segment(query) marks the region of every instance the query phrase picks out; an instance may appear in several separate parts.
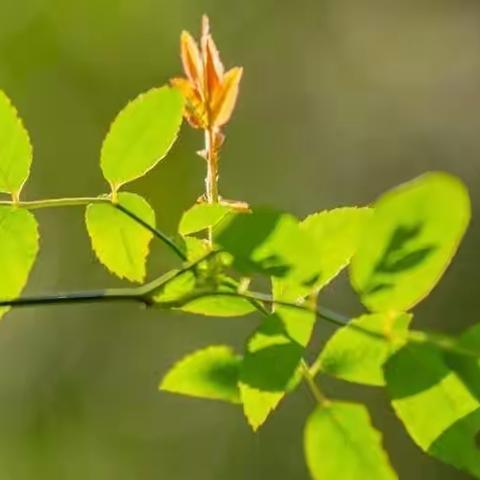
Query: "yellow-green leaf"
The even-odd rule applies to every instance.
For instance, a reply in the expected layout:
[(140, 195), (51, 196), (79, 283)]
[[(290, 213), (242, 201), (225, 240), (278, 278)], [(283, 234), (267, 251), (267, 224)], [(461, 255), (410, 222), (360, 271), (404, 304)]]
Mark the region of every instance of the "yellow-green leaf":
[[(86, 210), (86, 224), (91, 241), (92, 247), (98, 258), (111, 272), (121, 278), (125, 278), (131, 281), (142, 282), (146, 274), (146, 261), (149, 251), (149, 243), (154, 235), (125, 214), (117, 209), (112, 204), (89, 204)], [(118, 202), (131, 211), (147, 223), (153, 226), (155, 225), (155, 213), (146, 200), (136, 194), (123, 192), (118, 194)]]
[(171, 368), (160, 384), (160, 390), (191, 396), (210, 399), (222, 400), (234, 403), (239, 403), (239, 394), (237, 385), (239, 366), (242, 357), (235, 354), (229, 346), (211, 346), (195, 352), (185, 357)]
[[(37, 223), (34, 216), (28, 211), (22, 208), (10, 207), (0, 207), (0, 265), (1, 269), (0, 284), (0, 298), (6, 300), (14, 299), (19, 296), (26, 283), (39, 249), (39, 237)], [(0, 317), (9, 309), (5, 308), (0, 308)]]
[(385, 378), (394, 409), (412, 438), (424, 451), (440, 460), (467, 471), (480, 479), (480, 451), (476, 442), (480, 429), (480, 405), (478, 400), (457, 375), (446, 363), (442, 351), (433, 345), (426, 344), (407, 344), (390, 358), (385, 366)]
[(32, 148), (29, 136), (15, 108), (4, 93), (0, 90), (0, 191), (16, 195), (18, 195), (29, 175), (32, 158)]
[(185, 212), (182, 217), (179, 226), (179, 233), (182, 235), (189, 235), (204, 230), (217, 224), (231, 211), (230, 207), (220, 204), (212, 204), (202, 203), (195, 205)]
[[(405, 344), (407, 331), (413, 315), (392, 313), (390, 314), (378, 314), (364, 315), (352, 320), (348, 325), (336, 331), (324, 347), (316, 363), (321, 371), (342, 379), (352, 382), (370, 385), (381, 386), (385, 384), (383, 370), (383, 366), (391, 354)], [(361, 329), (371, 332), (372, 335), (362, 332)]]
[(442, 173), (428, 173), (385, 194), (374, 205), (374, 212), (366, 227), (366, 232), (351, 265), (351, 279), (354, 287), (360, 295), (363, 303), (372, 311), (407, 311), (419, 302), (434, 288), (452, 259), (465, 232), (470, 218), (470, 203), (468, 193), (464, 185), (455, 177)]
[(351, 403), (337, 402), (332, 402), (327, 405), (317, 407), (307, 420), (304, 435), (304, 447), (307, 464), (313, 480), (393, 480), (397, 477), (382, 446), (381, 435), (372, 425), (367, 409), (363, 405)]
[(101, 168), (106, 179), (115, 189), (126, 183), (142, 176), (156, 165), (168, 152), (176, 139), (182, 121), (183, 103), (183, 97), (177, 89), (166, 87), (151, 90), (139, 96), (125, 107), (118, 115), (114, 121), (103, 143), (101, 154)]

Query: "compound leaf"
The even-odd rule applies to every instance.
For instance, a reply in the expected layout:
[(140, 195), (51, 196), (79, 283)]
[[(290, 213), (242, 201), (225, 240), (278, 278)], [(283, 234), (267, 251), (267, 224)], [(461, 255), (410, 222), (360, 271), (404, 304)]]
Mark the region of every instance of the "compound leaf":
[(397, 475), (392, 468), (382, 445), (380, 433), (373, 427), (367, 410), (363, 405), (343, 402), (331, 402), (324, 406), (319, 406), (309, 417), (306, 424), (304, 434), (304, 447), (307, 465), (314, 480), (351, 480), (364, 479), (387, 480), (396, 479)]
[(0, 90), (0, 191), (12, 194), (17, 197), (29, 175), (32, 158), (32, 148), (29, 136), (15, 108), (7, 96)]
[(468, 193), (464, 185), (455, 177), (442, 173), (429, 173), (386, 193), (376, 202), (373, 215), (366, 227), (366, 234), (351, 264), (351, 279), (354, 287), (360, 295), (364, 305), (372, 311), (407, 311), (422, 300), (434, 287), (446, 269), (455, 253), (467, 227), (470, 217), (470, 203)]
[[(149, 251), (149, 243), (154, 235), (109, 203), (89, 204), (86, 210), (86, 225), (91, 241), (92, 247), (99, 261), (118, 277), (123, 278), (136, 282), (142, 282), (146, 274), (146, 261)], [(118, 202), (150, 225), (155, 226), (155, 213), (147, 201), (137, 194), (122, 192), (118, 194)]]
[[(404, 313), (398, 314), (392, 313), (390, 314), (376, 314), (364, 315), (354, 319), (346, 326), (336, 331), (326, 344), (316, 363), (321, 371), (347, 381), (376, 386), (381, 386), (385, 384), (383, 370), (383, 366), (391, 354), (405, 343), (406, 335), (412, 316)], [(370, 335), (360, 330), (365, 330), (373, 334)]]
[(161, 382), (159, 388), (164, 391), (202, 398), (222, 400), (234, 403), (239, 403), (239, 393), (237, 384), (241, 357), (235, 354), (229, 346), (211, 346), (190, 354), (174, 365)]
[(115, 191), (122, 185), (142, 176), (156, 165), (169, 151), (176, 139), (182, 121), (183, 103), (183, 97), (177, 89), (172, 88), (166, 87), (153, 89), (139, 96), (125, 107), (118, 115), (114, 121), (103, 143), (101, 154), (101, 166), (104, 176)]

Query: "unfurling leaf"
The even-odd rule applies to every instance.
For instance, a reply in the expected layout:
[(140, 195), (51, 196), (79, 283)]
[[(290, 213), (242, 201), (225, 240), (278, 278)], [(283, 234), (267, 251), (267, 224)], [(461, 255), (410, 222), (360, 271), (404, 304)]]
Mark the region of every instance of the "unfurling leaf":
[(202, 23), (202, 33), (200, 43), (200, 49), (191, 35), (187, 32), (182, 32), (181, 39), (181, 57), (186, 78), (175, 78), (170, 82), (181, 92), (185, 99), (185, 117), (194, 128), (201, 128), (218, 134), (221, 128), (229, 121), (235, 106), (238, 95), (240, 81), (242, 76), (243, 68), (235, 67), (225, 73), (218, 50), (211, 35), (208, 17), (204, 16)]
[(239, 403), (239, 393), (237, 383), (241, 357), (235, 354), (229, 346), (211, 346), (195, 352), (187, 356), (172, 367), (160, 384), (160, 390), (191, 396), (210, 399), (222, 400), (234, 403)]
[(362, 479), (381, 480), (391, 480), (397, 477), (382, 446), (380, 433), (373, 427), (367, 410), (363, 405), (350, 403), (332, 402), (324, 406), (320, 406), (311, 414), (306, 423), (304, 435), (304, 447), (307, 464), (314, 480), (358, 480)]
[(118, 115), (114, 121), (103, 143), (101, 154), (101, 168), (106, 179), (115, 191), (124, 184), (142, 176), (156, 165), (168, 152), (176, 139), (182, 120), (184, 102), (181, 94), (176, 88), (163, 87), (151, 90), (139, 96), (125, 107)]
[[(321, 371), (339, 378), (349, 381), (363, 384), (381, 386), (385, 384), (383, 372), (383, 366), (391, 354), (402, 346), (405, 342), (408, 329), (412, 316), (408, 314), (391, 314), (378, 314), (364, 315), (350, 321), (349, 325), (337, 330), (324, 347), (316, 363)], [(371, 331), (371, 335), (365, 333)]]
[[(101, 263), (105, 265), (110, 271), (119, 277), (136, 282), (142, 282), (146, 274), (146, 260), (149, 250), (149, 244), (153, 236), (150, 232), (109, 203), (89, 204), (86, 210), (86, 224), (93, 249)], [(118, 202), (150, 225), (155, 226), (155, 213), (146, 200), (136, 194), (121, 191), (118, 195)]]
[(480, 450), (476, 442), (480, 429), (480, 404), (458, 376), (448, 366), (443, 356), (443, 352), (431, 344), (407, 344), (389, 359), (385, 367), (385, 378), (394, 409), (412, 438), (423, 450), (436, 458), (466, 471), (480, 479)]
[(217, 225), (228, 213), (232, 211), (230, 207), (220, 204), (215, 204), (201, 203), (193, 206), (183, 214), (179, 226), (179, 233), (182, 235), (189, 235)]
[[(2, 207), (0, 209), (0, 264), (1, 268), (0, 285), (0, 298), (4, 300), (9, 300), (18, 297), (26, 284), (29, 275), (37, 255), (39, 247), (39, 237), (37, 223), (34, 216), (28, 211), (24, 209), (15, 207)], [(9, 309), (5, 308), (0, 308), (0, 317)]]
[(226, 73), (222, 84), (218, 89), (213, 99), (212, 118), (213, 126), (220, 127), (228, 123), (235, 107), (239, 91), (239, 86), (243, 73), (243, 69), (240, 67), (234, 67)]
[(17, 198), (29, 175), (32, 158), (32, 148), (29, 136), (15, 108), (4, 93), (0, 90), (0, 191), (11, 194)]
[(428, 173), (385, 194), (376, 202), (373, 215), (366, 227), (366, 234), (351, 264), (351, 279), (354, 287), (360, 295), (363, 303), (372, 311), (407, 311), (422, 300), (434, 287), (451, 261), (466, 230), (470, 217), (470, 203), (466, 187), (456, 178), (443, 173)]

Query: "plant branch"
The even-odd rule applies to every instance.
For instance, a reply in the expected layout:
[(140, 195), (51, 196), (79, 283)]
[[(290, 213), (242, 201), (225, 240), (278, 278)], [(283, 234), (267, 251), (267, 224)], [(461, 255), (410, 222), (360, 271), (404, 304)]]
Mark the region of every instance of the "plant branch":
[(125, 214), (159, 239), (166, 245), (183, 261), (188, 260), (185, 254), (182, 250), (173, 240), (160, 230), (146, 222), (133, 212), (119, 203), (112, 202), (110, 198), (106, 196), (101, 196), (97, 197), (78, 197), (50, 199), (31, 201), (20, 201), (16, 202), (10, 201), (0, 201), (0, 206), (16, 206), (25, 208), (31, 210), (46, 208), (80, 206), (84, 206), (90, 204), (108, 204)]

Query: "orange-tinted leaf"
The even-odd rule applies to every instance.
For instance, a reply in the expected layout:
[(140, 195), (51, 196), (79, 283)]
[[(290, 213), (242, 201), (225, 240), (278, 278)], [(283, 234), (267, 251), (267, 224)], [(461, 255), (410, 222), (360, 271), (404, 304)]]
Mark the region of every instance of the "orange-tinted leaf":
[(171, 80), (172, 86), (176, 88), (181, 92), (185, 99), (185, 106), (184, 115), (188, 122), (195, 128), (206, 128), (207, 124), (207, 116), (204, 104), (197, 91), (190, 81), (184, 78), (175, 78)]
[(212, 121), (213, 125), (220, 127), (228, 122), (232, 114), (237, 100), (239, 88), (239, 84), (244, 70), (240, 67), (234, 67), (225, 74), (223, 83), (213, 99), (212, 112)]
[(224, 72), (224, 68), (220, 58), (218, 50), (212, 37), (210, 34), (210, 27), (208, 18), (205, 14), (202, 19), (202, 36), (201, 41), (202, 57), (204, 68), (204, 82), (208, 98), (212, 98), (215, 91), (222, 82)]
[(190, 81), (201, 91), (202, 90), (203, 76), (203, 71), (202, 60), (198, 46), (196, 42), (188, 32), (183, 31), (181, 35), (181, 57), (185, 73)]

